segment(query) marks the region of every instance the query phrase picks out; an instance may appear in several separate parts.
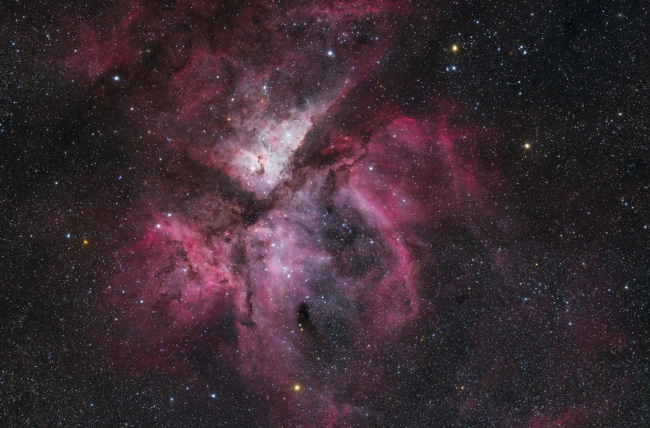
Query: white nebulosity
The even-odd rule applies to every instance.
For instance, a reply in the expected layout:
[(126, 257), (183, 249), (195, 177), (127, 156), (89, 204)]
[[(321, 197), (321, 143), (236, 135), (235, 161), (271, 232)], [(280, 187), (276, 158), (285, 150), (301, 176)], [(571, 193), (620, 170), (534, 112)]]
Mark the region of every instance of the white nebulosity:
[(289, 113), (288, 117), (280, 120), (264, 118), (263, 114), (254, 116), (242, 117), (240, 125), (235, 124), (238, 129), (237, 135), (228, 143), (234, 150), (229, 165), (226, 169), (231, 177), (235, 179), (247, 190), (254, 192), (257, 197), (264, 198), (278, 185), (282, 183), (291, 176), (290, 162), (294, 153), (299, 147), (313, 125), (311, 118), (320, 115), (325, 112), (329, 103), (312, 103), (304, 111), (293, 110)]

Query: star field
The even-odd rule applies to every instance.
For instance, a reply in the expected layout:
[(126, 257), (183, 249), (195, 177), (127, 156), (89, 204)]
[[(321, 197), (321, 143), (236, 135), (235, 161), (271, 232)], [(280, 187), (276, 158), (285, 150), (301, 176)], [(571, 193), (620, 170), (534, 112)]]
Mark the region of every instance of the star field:
[(648, 4), (629, 1), (591, 1), (573, 5), (557, 1), (280, 1), (128, 0), (110, 3), (8, 2), (0, 7), (0, 244), (0, 426), (240, 426), (353, 427), (504, 426), (521, 427), (648, 426), (648, 331), (650, 202)]

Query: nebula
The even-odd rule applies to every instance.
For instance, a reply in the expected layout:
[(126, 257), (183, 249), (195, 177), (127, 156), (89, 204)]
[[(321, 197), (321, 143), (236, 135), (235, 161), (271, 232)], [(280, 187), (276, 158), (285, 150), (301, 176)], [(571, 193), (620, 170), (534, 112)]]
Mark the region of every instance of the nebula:
[[(471, 298), (487, 309), (508, 306), (502, 298), (518, 286), (518, 242), (497, 202), (501, 183), (498, 163), (483, 163), (482, 152), (490, 130), (467, 123), (451, 123), (455, 103), (446, 98), (428, 99), (415, 110), (382, 95), (377, 71), (391, 47), (395, 21), (409, 19), (410, 3), (399, 1), (255, 1), (240, 5), (196, 0), (161, 3), (139, 0), (114, 5), (100, 17), (75, 25), (80, 42), (57, 62), (64, 75), (81, 82), (130, 119), (120, 131), (142, 149), (153, 147), (165, 156), (149, 159), (150, 172), (138, 177), (150, 187), (135, 202), (136, 240), (113, 253), (117, 269), (107, 281), (107, 292), (97, 309), (115, 318), (109, 339), (110, 357), (122, 370), (154, 371), (200, 384), (206, 396), (226, 394), (234, 385), (256, 399), (254, 419), (276, 426), (372, 426), (393, 423), (382, 409), (395, 409), (403, 392), (402, 371), (432, 377), (415, 385), (441, 383), (446, 394), (452, 394), (450, 384), (470, 381), (435, 379), (435, 365), (450, 365), (450, 361), (433, 361), (417, 347), (452, 347), (456, 322), (472, 324), (471, 315), (454, 316), (450, 307)], [(483, 389), (493, 388), (502, 366), (484, 347), (472, 356)], [(521, 417), (535, 424), (582, 417), (566, 406), (551, 414), (530, 412)], [(487, 317), (469, 334), (478, 338), (483, 330), (497, 337), (496, 320)], [(527, 308), (513, 315), (523, 327), (537, 322)], [(592, 346), (606, 350), (616, 333), (611, 331)], [(461, 415), (470, 414), (479, 397), (464, 399)], [(429, 400), (429, 406), (441, 415), (443, 404)]]

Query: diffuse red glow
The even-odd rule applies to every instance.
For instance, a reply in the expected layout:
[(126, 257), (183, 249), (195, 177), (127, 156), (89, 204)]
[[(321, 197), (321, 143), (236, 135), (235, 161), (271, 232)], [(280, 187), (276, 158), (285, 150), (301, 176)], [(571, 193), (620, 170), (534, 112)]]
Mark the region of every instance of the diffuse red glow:
[[(486, 202), (499, 175), (479, 163), (479, 131), (449, 126), (450, 104), (436, 99), (418, 115), (408, 115), (395, 104), (376, 95), (377, 71), (394, 37), (389, 22), (408, 12), (407, 2), (256, 2), (250, 6), (234, 6), (219, 2), (179, 1), (173, 8), (161, 9), (145, 1), (133, 1), (113, 10), (113, 26), (80, 26), (80, 45), (62, 64), (69, 73), (96, 87), (121, 84), (134, 88), (128, 96), (114, 96), (114, 105), (134, 113), (133, 140), (142, 137), (181, 158), (174, 181), (168, 180), (139, 200), (143, 234), (136, 244), (117, 252), (119, 271), (112, 279), (103, 310), (120, 314), (114, 336), (115, 359), (125, 366), (197, 374), (193, 356), (209, 348), (209, 364), (224, 366), (250, 390), (268, 399), (277, 419), (304, 426), (362, 425), (372, 410), (367, 395), (389, 396), (398, 383), (386, 362), (395, 348), (409, 353), (403, 337), (425, 318), (443, 311), (430, 296), (468, 293), (475, 284), (464, 282), (451, 266), (446, 273), (426, 271), (435, 257), (431, 237), (440, 225), (452, 223), (469, 236), (464, 244), (481, 242), (486, 262), (497, 275), (507, 268), (501, 248), (485, 239), (487, 232), (467, 218), (472, 211), (489, 218), (492, 209)], [(432, 282), (445, 275), (453, 277), (447, 286), (433, 289)]]

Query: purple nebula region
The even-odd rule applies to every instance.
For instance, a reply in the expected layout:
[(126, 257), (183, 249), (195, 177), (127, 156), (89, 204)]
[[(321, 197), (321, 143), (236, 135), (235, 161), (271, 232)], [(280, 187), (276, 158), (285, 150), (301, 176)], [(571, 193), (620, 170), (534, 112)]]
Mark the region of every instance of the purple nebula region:
[[(143, 189), (122, 215), (131, 235), (111, 252), (115, 267), (107, 277), (96, 310), (112, 324), (103, 338), (113, 369), (120, 373), (154, 373), (183, 382), (217, 404), (227, 394), (249, 398), (251, 417), (263, 426), (400, 426), (391, 416), (417, 407), (421, 426), (436, 426), (436, 419), (461, 424), (493, 408), (506, 426), (583, 426), (597, 409), (608, 409), (625, 381), (610, 374), (600, 362), (626, 347), (626, 332), (607, 323), (596, 308), (600, 270), (589, 270), (589, 251), (566, 260), (572, 273), (563, 280), (564, 301), (580, 295), (583, 310), (549, 317), (549, 299), (536, 295), (525, 271), (532, 262), (525, 255), (542, 245), (509, 219), (500, 157), (490, 153), (501, 132), (458, 117), (462, 107), (448, 95), (432, 95), (411, 102), (384, 91), (385, 81), (401, 78), (381, 71), (397, 37), (395, 22), (406, 22), (416, 12), (408, 1), (252, 1), (234, 5), (216, 1), (180, 0), (168, 8), (143, 0), (105, 6), (102, 15), (69, 24), (79, 41), (55, 62), (63, 74), (127, 117), (119, 131), (141, 155), (137, 178)], [(563, 399), (563, 385), (576, 383), (576, 376), (589, 378), (595, 390), (607, 389), (598, 382), (615, 385), (610, 396), (582, 392)], [(500, 406), (528, 393), (558, 398), (551, 404)], [(512, 379), (535, 379), (526, 391)]]

